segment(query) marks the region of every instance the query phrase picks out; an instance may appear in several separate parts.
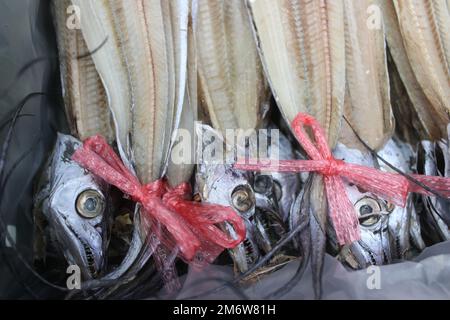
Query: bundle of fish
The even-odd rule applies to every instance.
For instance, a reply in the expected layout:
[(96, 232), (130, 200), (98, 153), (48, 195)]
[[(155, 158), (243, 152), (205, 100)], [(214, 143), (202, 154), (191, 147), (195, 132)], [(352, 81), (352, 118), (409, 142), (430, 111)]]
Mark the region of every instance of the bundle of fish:
[[(51, 252), (81, 267), (86, 286), (97, 297), (129, 297), (136, 293), (154, 294), (164, 284), (172, 294), (180, 287), (178, 276), (185, 268), (176, 263), (177, 251), (147, 250), (149, 230), (140, 218), (138, 205), (72, 160), (72, 155), (85, 139), (93, 135), (103, 135), (115, 149), (128, 169), (144, 184), (163, 178), (173, 187), (187, 181), (194, 186), (194, 201), (230, 206), (243, 220), (246, 227), (246, 239), (214, 262), (234, 266), (236, 281), (247, 284), (297, 259), (303, 266), (311, 260), (316, 293), (320, 297), (320, 278), (325, 251), (333, 255), (349, 268), (358, 269), (412, 258), (427, 246), (450, 238), (450, 214), (448, 200), (433, 195), (409, 196), (405, 207), (400, 207), (352, 184), (346, 184), (346, 191), (360, 223), (360, 240), (346, 245), (339, 244), (333, 225), (329, 219), (326, 194), (321, 176), (313, 173), (248, 172), (235, 169), (232, 162), (220, 163), (202, 159), (211, 140), (224, 147), (223, 158), (236, 160), (236, 152), (271, 155), (274, 150), (279, 159), (307, 159), (292, 130), (291, 123), (299, 112), (313, 115), (323, 128), (335, 158), (389, 172), (449, 177), (450, 91), (450, 3), (446, 0), (338, 0), (334, 1), (278, 0), (135, 0), (54, 0), (53, 11), (59, 51), (64, 104), (71, 134), (59, 134), (53, 154), (46, 165), (36, 196), (35, 218), (36, 226), (35, 258), (44, 262)], [(80, 28), (68, 28), (69, 8), (75, 8)], [(160, 280), (143, 290), (145, 280), (156, 273)], [(232, 236), (234, 229), (226, 223), (219, 226)], [(259, 131), (258, 140), (250, 139), (246, 133)], [(179, 153), (180, 143), (191, 147)], [(282, 291), (271, 293), (272, 298), (282, 296)]]

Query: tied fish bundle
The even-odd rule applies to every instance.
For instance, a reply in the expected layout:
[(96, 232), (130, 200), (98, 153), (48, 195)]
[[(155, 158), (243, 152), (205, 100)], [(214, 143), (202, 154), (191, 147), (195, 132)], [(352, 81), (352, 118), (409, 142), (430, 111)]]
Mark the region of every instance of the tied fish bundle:
[(81, 29), (89, 49), (93, 50), (107, 38), (106, 44), (92, 57), (97, 69), (105, 84), (109, 97), (111, 111), (115, 120), (115, 126), (118, 145), (123, 159), (135, 164), (137, 174), (142, 182), (147, 183), (160, 178), (165, 169), (173, 130), (180, 117), (181, 108), (184, 102), (186, 78), (187, 35), (186, 28), (179, 25), (187, 14), (187, 2), (145, 1), (134, 1), (130, 3), (123, 1), (72, 1), (81, 9)]
[[(66, 298), (175, 298), (197, 273), (224, 267), (233, 276), (230, 285), (245, 295), (266, 279), (286, 279), (259, 297), (276, 299), (307, 285), (301, 279), (306, 274), (312, 278), (311, 296), (318, 298), (330, 293), (321, 285), (329, 254), (352, 274), (357, 270), (415, 259), (425, 248), (450, 239), (449, 199), (450, 193), (449, 129), (450, 125), (450, 11), (448, 0), (331, 0), (53, 0), (51, 7), (57, 42), (63, 106), (70, 130), (69, 134), (58, 133), (54, 147), (40, 174), (34, 196), (34, 262), (40, 271), (54, 275), (68, 265), (77, 265), (81, 272), (81, 290), (70, 291)], [(69, 7), (75, 10), (79, 28), (68, 26)], [(207, 281), (205, 297), (226, 287), (209, 286)], [(283, 274), (293, 266), (297, 270), (289, 278)], [(204, 291), (195, 289), (197, 299)]]

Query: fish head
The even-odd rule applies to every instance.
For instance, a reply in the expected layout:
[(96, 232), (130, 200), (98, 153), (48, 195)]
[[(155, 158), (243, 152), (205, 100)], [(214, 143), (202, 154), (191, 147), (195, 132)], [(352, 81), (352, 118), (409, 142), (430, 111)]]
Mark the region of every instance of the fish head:
[(390, 212), (388, 210), (386, 202), (369, 193), (365, 193), (354, 186), (348, 186), (346, 190), (350, 200), (352, 202), (359, 221), (361, 238), (350, 245), (350, 250), (357, 262), (359, 268), (364, 268), (370, 265), (381, 265), (390, 262), (390, 240), (388, 226)]
[[(244, 272), (259, 259), (260, 255), (258, 246), (255, 237), (255, 227), (252, 221), (255, 213), (256, 203), (255, 193), (252, 187), (253, 173), (233, 169), (231, 165), (199, 164), (197, 168), (196, 179), (196, 188), (201, 197), (202, 201), (231, 207), (244, 221), (246, 228), (246, 236), (245, 240), (234, 248), (229, 250), (229, 252), (239, 271)], [(232, 236), (236, 233), (231, 226), (226, 224), (225, 228)]]
[[(255, 192), (263, 194), (272, 194), (273, 198), (277, 203), (277, 210), (284, 221), (287, 221), (289, 216), (291, 207), (301, 187), (301, 182), (299, 174), (293, 173), (266, 172), (266, 173), (255, 174), (255, 180), (254, 184)], [(297, 157), (295, 150), (291, 142), (285, 134), (273, 123), (268, 123), (266, 130), (260, 130), (259, 139), (263, 139), (266, 143), (260, 143), (259, 147), (267, 145), (267, 158), (274, 160), (291, 160)], [(271, 176), (270, 182), (265, 176)], [(260, 189), (267, 189), (265, 190), (257, 190)]]
[(47, 178), (48, 184), (38, 195), (36, 200), (41, 202), (40, 207), (44, 216), (48, 222), (49, 231), (61, 249), (68, 263), (79, 266), (84, 276), (88, 279), (97, 277), (101, 272), (105, 264), (106, 248), (109, 237), (108, 200), (107, 185), (88, 172), (71, 159), (72, 154), (81, 144), (78, 140), (68, 135), (58, 134), (56, 146), (47, 170)]
[(248, 219), (254, 215), (256, 203), (255, 196), (251, 183), (252, 178), (252, 174), (248, 172), (233, 169), (231, 165), (219, 165), (199, 164), (196, 176), (196, 188), (201, 197), (202, 201), (232, 207), (240, 216)]
[[(361, 239), (353, 243), (342, 251), (347, 253), (345, 259), (352, 266), (356, 268), (364, 268), (370, 265), (380, 265), (389, 263), (395, 259), (406, 259), (412, 253), (413, 243), (419, 248), (423, 248), (423, 242), (420, 234), (420, 230), (411, 196), (409, 198), (405, 207), (397, 206), (388, 201), (382, 199), (353, 185), (347, 185), (346, 190), (348, 196), (354, 207), (360, 223)], [(397, 168), (407, 173), (411, 172), (412, 161), (415, 157), (411, 148), (407, 145), (391, 139), (386, 144), (377, 154)], [(378, 163), (376, 159), (362, 153), (355, 149), (349, 149), (339, 143), (334, 155), (349, 162), (370, 167), (377, 167), (382, 171), (393, 172), (390, 168), (382, 162)], [(349, 261), (356, 260), (356, 264)], [(350, 258), (349, 251), (353, 257)]]
[(281, 192), (277, 185), (277, 182), (272, 175), (264, 174), (255, 174), (253, 186), (255, 193), (256, 204), (255, 213), (252, 219), (253, 224), (255, 228), (255, 237), (260, 248), (267, 254), (273, 247), (286, 233), (286, 227), (280, 214), (279, 205), (279, 197), (277, 196), (277, 192)]
[[(444, 199), (433, 196), (422, 195), (421, 198), (425, 215), (424, 216), (424, 231), (433, 243), (448, 240), (450, 239), (450, 203)], [(432, 176), (450, 177), (450, 153), (448, 141), (442, 140), (437, 142), (425, 141), (421, 141), (418, 148), (417, 171), (420, 174)]]

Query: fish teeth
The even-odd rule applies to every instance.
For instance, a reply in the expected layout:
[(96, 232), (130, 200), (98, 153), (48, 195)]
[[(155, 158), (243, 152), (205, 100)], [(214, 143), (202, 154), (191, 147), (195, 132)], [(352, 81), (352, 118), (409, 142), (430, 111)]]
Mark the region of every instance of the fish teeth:
[(277, 1), (260, 0), (256, 1), (247, 1), (253, 21), (265, 70), (277, 103), (289, 124), (299, 112), (306, 112), (316, 117), (326, 132), (329, 142), (333, 147), (338, 137), (343, 109), (345, 89), (345, 74), (344, 15), (343, 4), (342, 0), (332, 1), (283, 0)]
[(394, 122), (390, 101), (390, 92), (385, 43), (384, 28), (381, 23), (380, 28), (369, 29), (367, 25), (367, 9), (379, 1), (365, 0), (356, 1), (350, 0), (344, 0), (345, 24), (346, 64), (346, 76), (348, 91), (349, 109), (346, 109), (345, 115), (359, 135), (371, 148), (376, 149), (381, 148), (393, 134)]
[(246, 129), (253, 129), (258, 125), (261, 116), (260, 111), (261, 105), (267, 98), (267, 88), (248, 17), (244, 2), (240, 0), (199, 0), (195, 22), (195, 36), (200, 90), (202, 97), (202, 102), (207, 110), (214, 128), (220, 130), (239, 128)]
[(92, 57), (88, 55), (89, 52), (82, 34), (80, 30), (76, 29), (71, 29), (65, 24), (68, 17), (66, 9), (71, 5), (70, 0), (61, 0), (57, 1), (52, 1), (52, 7), (55, 24), (60, 59), (61, 79), (63, 90), (64, 101), (69, 124), (72, 134), (82, 140), (96, 134), (101, 134), (111, 143), (114, 136), (110, 115), (108, 108), (108, 101), (103, 84), (96, 70)]

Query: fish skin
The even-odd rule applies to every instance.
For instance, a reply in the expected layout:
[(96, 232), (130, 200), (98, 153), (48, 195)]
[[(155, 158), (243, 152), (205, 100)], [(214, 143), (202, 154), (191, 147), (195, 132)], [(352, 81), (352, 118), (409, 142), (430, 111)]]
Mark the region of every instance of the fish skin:
[(362, 0), (358, 1), (344, 0), (344, 7), (346, 62), (346, 77), (350, 110), (346, 109), (345, 115), (361, 138), (373, 149), (380, 149), (392, 135), (394, 130), (394, 120), (390, 102), (390, 91), (385, 42), (384, 28), (382, 24), (380, 29), (370, 29), (367, 25), (367, 9), (372, 5), (378, 5), (378, 0)]
[(130, 137), (132, 128), (131, 113), (130, 111), (133, 105), (133, 101), (130, 77), (127, 68), (127, 64), (121, 49), (120, 37), (117, 33), (114, 24), (113, 13), (109, 6), (109, 1), (103, 0), (97, 1), (87, 0), (72, 0), (72, 3), (80, 9), (80, 23), (82, 33), (89, 51), (95, 51), (104, 42), (103, 46), (91, 56), (105, 88), (108, 99), (108, 104), (112, 114), (115, 128), (116, 139), (120, 155), (126, 166), (131, 170), (133, 170), (131, 163), (132, 156), (131, 151)]
[[(178, 26), (178, 29), (187, 31), (185, 45), (184, 54), (180, 54), (180, 57), (176, 59), (182, 66), (184, 62), (185, 69), (178, 67), (180, 71), (179, 78), (185, 77), (184, 81), (179, 80), (180, 96), (183, 91), (184, 97), (183, 105), (176, 109), (182, 108), (180, 118), (174, 120), (180, 124), (174, 126), (177, 128), (174, 132), (175, 136), (170, 152), (170, 159), (168, 159), (167, 176), (168, 181), (171, 186), (175, 186), (183, 182), (189, 181), (194, 169), (196, 141), (195, 128), (195, 122), (197, 119), (198, 102), (197, 101), (197, 72), (196, 53), (193, 28), (193, 12), (194, 10), (192, 1), (188, 1), (189, 8), (184, 8), (189, 11), (183, 24)], [(173, 156), (178, 150), (176, 143), (179, 143), (181, 135), (184, 139), (188, 138), (190, 142), (188, 150), (184, 150), (181, 156), (178, 154), (182, 163), (180, 164), (173, 162)], [(184, 46), (181, 43), (179, 47)], [(187, 142), (184, 146), (188, 146)], [(183, 131), (178, 131), (178, 128)]]
[(310, 207), (310, 234), (312, 247), (311, 252), (311, 262), (313, 285), (316, 299), (320, 299), (322, 295), (322, 275), (326, 246), (326, 228), (328, 221), (328, 206), (326, 198), (326, 193), (322, 176), (315, 174), (312, 178), (309, 203)]
[[(428, 237), (431, 242), (435, 243), (448, 240), (450, 239), (450, 216), (449, 203), (446, 199), (442, 199), (432, 196), (427, 196), (423, 195), (422, 198), (425, 215), (424, 221), (425, 221), (423, 228)], [(449, 141), (442, 139), (441, 141), (433, 142), (424, 140), (419, 143), (419, 154), (417, 166), (418, 170), (418, 173), (433, 176), (439, 176), (450, 177), (450, 164)], [(438, 161), (438, 157), (442, 158)]]
[(289, 124), (299, 112), (309, 113), (317, 119), (326, 132), (327, 138), (331, 148), (335, 145), (339, 133), (343, 111), (345, 87), (344, 9), (342, 0), (332, 1), (285, 0), (281, 1), (259, 0), (247, 2), (264, 68), (277, 104)]
[(102, 82), (96, 70), (91, 56), (87, 55), (89, 52), (81, 31), (77, 29), (70, 29), (66, 24), (68, 17), (67, 8), (72, 4), (70, 0), (62, 0), (58, 1), (52, 0), (52, 12), (56, 31), (59, 55), (60, 59), (61, 79), (63, 90), (63, 95), (68, 122), (71, 129), (71, 133), (82, 141), (93, 135), (99, 134), (105, 137), (110, 144), (113, 141), (114, 133), (111, 123), (110, 113), (108, 107), (108, 99)]
[[(417, 129), (426, 131), (422, 135), (422, 139), (436, 140), (445, 137), (448, 118), (444, 110), (436, 109), (425, 94), (417, 79), (408, 57), (407, 50), (404, 44), (397, 15), (393, 1), (380, 1), (379, 5), (382, 11), (386, 33), (386, 40), (391, 55), (410, 100), (412, 105), (413, 112), (416, 114), (421, 127)], [(392, 70), (390, 70), (391, 78), (392, 83)], [(395, 83), (393, 83), (394, 88), (395, 90)], [(395, 105), (395, 100), (392, 104)]]
[(214, 128), (225, 133), (225, 129), (253, 129), (259, 124), (261, 116), (260, 107), (268, 97), (266, 83), (254, 40), (244, 2), (240, 0), (223, 1), (219, 0), (197, 0), (198, 5), (195, 26), (195, 38), (197, 50), (197, 57), (199, 80), (199, 89), (201, 96), (201, 103), (205, 105), (211, 121)]
[[(421, 0), (400, 1), (394, 0), (394, 3), (401, 32), (410, 63), (418, 82), (434, 108), (440, 115), (446, 113), (447, 117), (446, 122), (450, 113), (450, 76), (449, 63), (447, 60), (442, 38), (450, 36), (444, 32), (446, 32), (445, 28), (439, 26), (439, 22), (436, 18), (436, 8), (435, 1)], [(440, 22), (450, 23), (449, 19)]]

